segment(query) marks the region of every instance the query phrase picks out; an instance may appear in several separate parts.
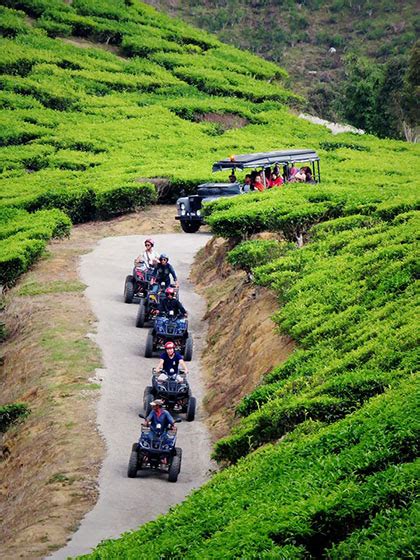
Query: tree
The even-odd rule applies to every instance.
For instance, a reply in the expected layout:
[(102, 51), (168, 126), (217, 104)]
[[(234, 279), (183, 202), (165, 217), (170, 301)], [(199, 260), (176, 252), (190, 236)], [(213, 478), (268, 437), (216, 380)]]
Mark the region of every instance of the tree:
[(418, 142), (420, 135), (420, 41), (417, 41), (411, 50), (408, 68), (405, 76), (402, 94), (402, 121), (404, 133), (407, 141)]

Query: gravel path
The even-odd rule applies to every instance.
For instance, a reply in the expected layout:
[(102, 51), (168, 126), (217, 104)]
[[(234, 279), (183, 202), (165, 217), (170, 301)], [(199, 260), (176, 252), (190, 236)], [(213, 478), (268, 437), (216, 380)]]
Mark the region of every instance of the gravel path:
[(194, 291), (187, 279), (194, 255), (209, 240), (209, 235), (198, 233), (193, 235), (179, 234), (154, 235), (157, 251), (167, 251), (180, 280), (180, 299), (189, 312), (190, 329), (194, 340), (194, 356), (189, 366), (192, 390), (198, 401), (196, 421), (179, 423), (177, 445), (184, 449), (182, 467), (177, 484), (168, 483), (167, 476), (156, 474), (144, 478), (128, 479), (126, 473), (132, 443), (138, 439), (141, 420), (137, 414), (142, 411), (143, 388), (150, 383), (151, 368), (157, 364), (159, 358), (147, 359), (143, 357), (147, 329), (135, 328), (137, 304), (123, 304), (123, 288), (125, 276), (131, 271), (133, 259), (143, 247), (144, 236), (110, 237), (99, 242), (93, 252), (82, 257), (80, 276), (87, 285), (86, 294), (98, 319), (96, 341), (103, 353), (104, 369), (97, 373), (103, 379), (101, 395), (98, 405), (98, 426), (106, 442), (107, 451), (99, 478), (99, 499), (93, 510), (86, 515), (77, 531), (66, 546), (49, 557), (57, 560), (88, 553), (102, 540), (117, 537), (123, 532), (133, 529), (167, 511), (170, 506), (179, 502), (194, 488), (198, 487), (207, 479), (210, 466), (210, 443), (200, 404), (203, 394), (200, 378), (199, 357), (204, 338), (204, 325), (201, 319), (205, 311), (204, 302)]

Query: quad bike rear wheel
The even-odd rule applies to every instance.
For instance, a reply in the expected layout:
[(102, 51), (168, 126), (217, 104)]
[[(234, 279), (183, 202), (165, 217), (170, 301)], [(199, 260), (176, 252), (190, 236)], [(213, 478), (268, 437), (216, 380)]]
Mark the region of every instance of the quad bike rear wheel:
[(153, 332), (151, 331), (149, 331), (147, 336), (145, 348), (145, 352), (144, 354), (146, 358), (148, 358), (152, 357), (153, 351)]
[(186, 361), (190, 361), (192, 360), (193, 348), (193, 341), (191, 336), (188, 336), (185, 347), (184, 354), (184, 360)]
[(177, 481), (181, 466), (181, 459), (176, 454), (172, 459), (169, 469), (168, 474), (168, 481), (171, 482), (175, 482)]
[(132, 303), (134, 296), (134, 278), (131, 274), (126, 277), (124, 291), (124, 302), (127, 303)]
[(133, 445), (133, 449), (131, 452), (129, 462), (128, 464), (127, 475), (130, 478), (135, 478), (137, 474), (138, 466), (138, 453), (137, 448), (135, 451), (134, 448), (134, 443)]
[(145, 302), (143, 298), (140, 300), (137, 312), (136, 321), (136, 327), (140, 328), (144, 326), (145, 320), (146, 311)]
[(193, 421), (195, 417), (196, 407), (196, 398), (192, 396), (191, 395), (188, 401), (186, 416), (187, 421), (189, 422)]

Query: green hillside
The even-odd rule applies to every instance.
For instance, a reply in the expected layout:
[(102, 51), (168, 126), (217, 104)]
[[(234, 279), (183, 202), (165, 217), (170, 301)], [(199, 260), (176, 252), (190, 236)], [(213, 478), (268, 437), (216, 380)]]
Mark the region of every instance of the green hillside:
[[(284, 66), (288, 72), (294, 91), (302, 94), (307, 99), (305, 110), (315, 115), (340, 122), (347, 122), (383, 137), (406, 138), (407, 132), (402, 123), (403, 119), (419, 131), (419, 107), (414, 100), (415, 114), (409, 108), (411, 94), (406, 91), (410, 60), (418, 67), (418, 55), (412, 52), (413, 45), (419, 40), (420, 16), (418, 1), (410, 0), (395, 2), (388, 0), (267, 0), (260, 2), (250, 2), (246, 0), (147, 0), (148, 3), (179, 17), (196, 26), (216, 34), (225, 43), (238, 46)], [(419, 81), (415, 80), (418, 95)]]
[[(235, 246), (228, 258), (233, 265), (253, 271), (255, 282), (276, 291), (280, 306), (275, 322), (298, 343), (298, 349), (238, 405), (240, 420), (230, 435), (216, 443), (214, 455), (225, 468), (170, 513), (119, 539), (101, 544), (89, 558), (215, 558), (416, 558), (416, 526), (419, 514), (416, 497), (418, 424), (417, 419), (418, 215), (418, 146), (397, 141), (347, 134), (335, 137), (326, 129), (296, 118), (290, 109), (302, 101), (285, 87), (286, 74), (280, 67), (220, 43), (217, 39), (161, 14), (136, 1), (75, 0), (70, 4), (56, 0), (9, 1), (1, 9), (1, 112), (3, 124), (0, 149), (2, 234), (1, 281), (11, 283), (41, 254), (49, 237), (68, 234), (72, 222), (111, 217), (156, 200), (155, 184), (166, 184), (172, 196), (211, 178), (211, 163), (228, 155), (285, 148), (313, 148), (321, 155), (321, 185), (289, 185), (275, 192), (256, 193), (216, 202), (207, 207), (208, 221), (214, 233), (231, 239)], [(251, 234), (268, 230), (284, 234), (285, 242), (249, 241)]]

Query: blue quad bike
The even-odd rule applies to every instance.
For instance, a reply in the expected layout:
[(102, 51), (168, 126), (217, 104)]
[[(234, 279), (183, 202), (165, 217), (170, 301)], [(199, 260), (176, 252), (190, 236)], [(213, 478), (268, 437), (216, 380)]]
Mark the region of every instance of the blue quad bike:
[(125, 280), (124, 291), (124, 303), (139, 303), (147, 295), (152, 277), (153, 269), (147, 269), (135, 263), (134, 266), (133, 274), (127, 276)]
[[(154, 318), (160, 302), (166, 296), (165, 292), (166, 286), (163, 282), (156, 290), (156, 283), (154, 290), (149, 284), (149, 288), (144, 298), (140, 299), (135, 325), (140, 328), (145, 326), (145, 324), (151, 322)], [(179, 289), (174, 287), (175, 293), (175, 297), (178, 298)]]
[[(144, 474), (146, 470), (152, 470), (167, 473), (169, 482), (176, 482), (181, 469), (182, 449), (176, 446), (176, 430), (170, 429), (164, 430), (159, 423), (155, 429), (143, 425), (141, 428), (141, 434), (138, 442), (133, 444), (128, 465), (127, 476), (131, 478)], [(140, 418), (144, 418), (143, 414), (139, 414)], [(179, 418), (174, 421), (179, 422)]]
[(174, 343), (176, 351), (183, 355), (185, 361), (191, 361), (193, 353), (193, 340), (188, 331), (188, 321), (182, 316), (175, 316), (172, 311), (167, 315), (160, 315), (155, 318), (153, 327), (149, 330), (146, 341), (144, 356), (147, 358), (152, 357), (154, 352), (163, 352), (165, 348), (165, 344), (170, 341)]
[[(173, 414), (186, 413), (186, 420), (189, 422), (194, 421), (196, 409), (196, 398), (192, 396), (192, 392), (185, 373), (181, 370), (176, 374), (172, 368), (169, 372), (161, 371), (157, 371), (154, 367), (152, 370), (152, 385), (145, 388), (143, 399), (143, 406), (146, 417), (151, 413), (151, 402), (156, 399), (160, 399), (164, 402), (164, 406)], [(165, 376), (161, 376), (162, 372)], [(167, 379), (163, 379), (166, 375)]]

